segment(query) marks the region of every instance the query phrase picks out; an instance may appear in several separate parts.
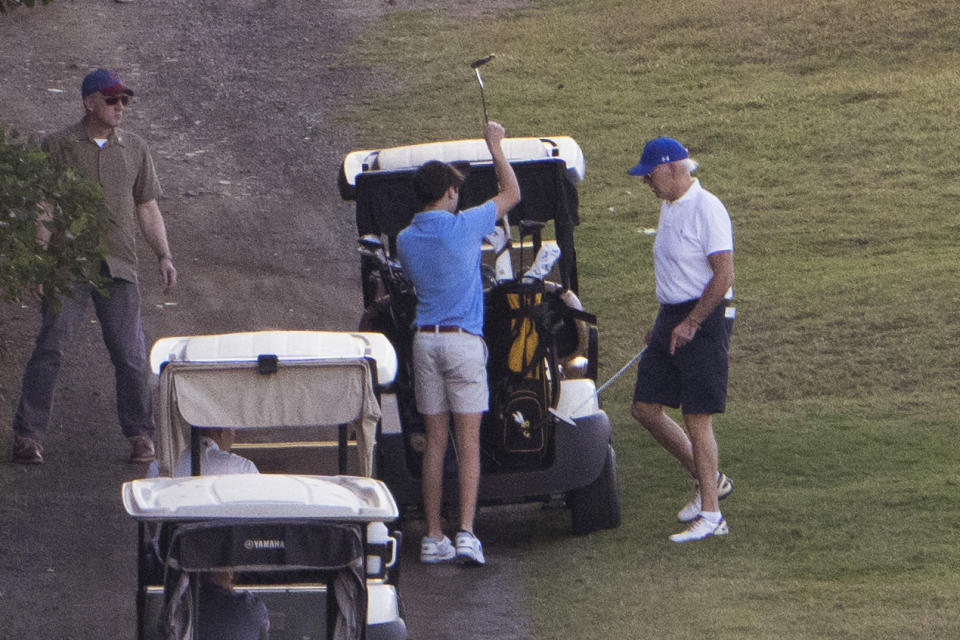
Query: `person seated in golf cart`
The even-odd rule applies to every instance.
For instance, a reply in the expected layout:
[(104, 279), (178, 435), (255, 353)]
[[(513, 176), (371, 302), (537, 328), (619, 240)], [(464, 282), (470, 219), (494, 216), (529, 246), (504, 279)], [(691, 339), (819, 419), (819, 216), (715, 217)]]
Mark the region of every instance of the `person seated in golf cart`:
[[(260, 473), (253, 461), (228, 451), (234, 442), (235, 430), (226, 428), (199, 428), (198, 433), (201, 448), (200, 463), (200, 475), (212, 475)], [(150, 537), (149, 558), (150, 566), (157, 567), (162, 566), (161, 539), (163, 533), (160, 526), (154, 527)], [(172, 477), (189, 477), (193, 475), (191, 450), (187, 448), (180, 455), (172, 471)], [(158, 463), (155, 459), (149, 467), (147, 477), (155, 478), (160, 476)]]
[(151, 575), (143, 554), (138, 555), (137, 600), (137, 637), (143, 640), (193, 640), (263, 638), (265, 611), (248, 593), (254, 594), (265, 604), (274, 636), (288, 638), (326, 638), (330, 640), (406, 640), (407, 634), (392, 568), (396, 566), (400, 539), (386, 527), (400, 515), (396, 503), (384, 482), (368, 477), (271, 474), (244, 474), (138, 479), (123, 484), (122, 499), (126, 512), (138, 521), (138, 544), (142, 544), (148, 525), (159, 525), (168, 532), (159, 575)]
[[(254, 462), (230, 451), (235, 437), (235, 430), (227, 428), (199, 428), (199, 440), (201, 448), (200, 469), (202, 475), (227, 474), (260, 473)], [(192, 475), (192, 457), (189, 447), (181, 453), (172, 471), (172, 477), (186, 477)], [(150, 466), (147, 477), (157, 477), (159, 473), (158, 463), (154, 461)]]
[(199, 592), (200, 614), (197, 625), (197, 640), (265, 640), (269, 637), (270, 623), (267, 607), (262, 600), (252, 593), (235, 591), (233, 587), (235, 575), (232, 570), (217, 570), (201, 574), (201, 584)]
[[(201, 460), (200, 467), (201, 473), (205, 475), (247, 473), (258, 473), (259, 471), (254, 462), (230, 451), (235, 437), (235, 430), (226, 428), (201, 428), (199, 432), (201, 448)], [(173, 477), (183, 477), (191, 475), (191, 454), (189, 449), (182, 452), (173, 470)]]

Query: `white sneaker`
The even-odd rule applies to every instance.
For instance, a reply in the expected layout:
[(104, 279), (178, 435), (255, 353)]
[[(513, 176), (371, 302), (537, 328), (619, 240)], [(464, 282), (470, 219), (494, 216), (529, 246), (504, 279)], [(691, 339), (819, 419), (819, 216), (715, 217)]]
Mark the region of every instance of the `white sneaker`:
[(729, 529), (725, 519), (721, 518), (720, 522), (714, 525), (704, 517), (700, 516), (684, 531), (670, 536), (671, 541), (677, 543), (700, 540), (712, 536), (721, 536), (729, 533)]
[(421, 554), (420, 559), (422, 563), (443, 563), (452, 561), (457, 553), (448, 537), (444, 536), (439, 541), (435, 538), (424, 536), (421, 542)]
[[(697, 518), (702, 509), (702, 505), (700, 489), (698, 481), (694, 481), (694, 493), (690, 501), (677, 513), (677, 519), (681, 522), (690, 522)], [(734, 487), (731, 479), (721, 472), (718, 476), (717, 487), (717, 495), (720, 500), (724, 499), (732, 493)]]
[(475, 535), (466, 531), (459, 531), (456, 536), (456, 559), (458, 563), (470, 566), (481, 566), (485, 564), (485, 559), (482, 548), (482, 545)]

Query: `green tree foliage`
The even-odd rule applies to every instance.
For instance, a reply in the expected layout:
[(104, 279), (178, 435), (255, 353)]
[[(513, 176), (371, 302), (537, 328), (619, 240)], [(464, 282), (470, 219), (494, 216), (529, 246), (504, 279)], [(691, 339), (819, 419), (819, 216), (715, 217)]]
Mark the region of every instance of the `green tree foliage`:
[[(20, 300), (42, 286), (44, 292), (54, 296), (68, 293), (72, 284), (82, 280), (100, 285), (99, 266), (106, 252), (106, 242), (109, 220), (104, 206), (101, 186), (70, 167), (54, 164), (36, 143), (16, 141), (0, 126), (0, 299), (10, 302)], [(50, 245), (45, 249), (37, 241), (37, 220), (42, 216), (44, 224), (51, 233)], [(46, 208), (49, 215), (41, 216)]]
[[(6, 15), (6, 13), (15, 7), (32, 7), (37, 4), (36, 0), (0, 0), (0, 15)], [(40, 0), (40, 4), (49, 4), (54, 0)]]
[[(0, 14), (6, 14), (10, 10), (18, 6), (34, 7), (37, 1), (33, 0), (0, 0)], [(41, 0), (41, 4), (48, 4), (53, 0)]]

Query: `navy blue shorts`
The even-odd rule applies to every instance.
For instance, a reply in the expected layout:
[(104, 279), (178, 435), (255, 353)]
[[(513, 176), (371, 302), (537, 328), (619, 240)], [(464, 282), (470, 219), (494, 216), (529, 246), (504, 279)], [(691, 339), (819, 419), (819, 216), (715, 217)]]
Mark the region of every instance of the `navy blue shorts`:
[(694, 300), (680, 304), (661, 306), (654, 325), (651, 340), (639, 361), (633, 401), (658, 404), (681, 409), (684, 414), (715, 414), (725, 412), (728, 369), (729, 326), (725, 318), (726, 303), (720, 304), (701, 324), (692, 341), (676, 350), (672, 357), (669, 352), (670, 340), (672, 329), (685, 319), (698, 301)]

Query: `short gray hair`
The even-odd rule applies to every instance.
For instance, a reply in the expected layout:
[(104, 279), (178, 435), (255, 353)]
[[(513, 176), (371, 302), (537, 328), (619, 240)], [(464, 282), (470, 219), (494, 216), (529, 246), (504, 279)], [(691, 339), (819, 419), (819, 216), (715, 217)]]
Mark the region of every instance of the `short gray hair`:
[(696, 171), (699, 165), (697, 161), (692, 158), (687, 157), (678, 161), (690, 174)]

